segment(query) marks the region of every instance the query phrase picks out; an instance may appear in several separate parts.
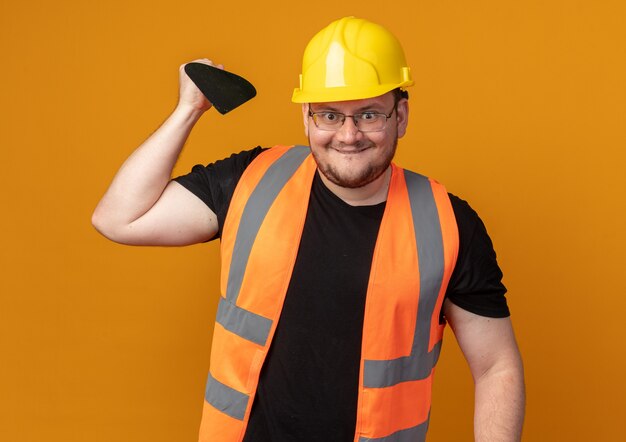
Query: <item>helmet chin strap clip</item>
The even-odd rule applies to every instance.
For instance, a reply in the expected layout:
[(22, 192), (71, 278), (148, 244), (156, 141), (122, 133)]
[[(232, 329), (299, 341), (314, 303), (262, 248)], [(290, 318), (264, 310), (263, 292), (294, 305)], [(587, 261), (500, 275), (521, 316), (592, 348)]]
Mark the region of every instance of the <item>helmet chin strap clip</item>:
[(184, 69), (187, 74), (207, 99), (220, 114), (225, 114), (256, 96), (256, 89), (251, 83), (242, 77), (235, 74), (213, 66), (202, 63), (191, 62), (185, 65)]

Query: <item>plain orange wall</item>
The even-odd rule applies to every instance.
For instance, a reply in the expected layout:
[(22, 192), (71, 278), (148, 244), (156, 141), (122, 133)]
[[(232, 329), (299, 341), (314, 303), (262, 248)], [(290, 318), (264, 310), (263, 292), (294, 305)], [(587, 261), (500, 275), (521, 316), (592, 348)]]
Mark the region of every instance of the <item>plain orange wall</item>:
[[(304, 143), (299, 107), (289, 102), (297, 80), (303, 47), (314, 33), (333, 19), (353, 14), (388, 25), (403, 42), (417, 85), (411, 89), (410, 133), (401, 141), (397, 162), (440, 180), (479, 211), (496, 245), (526, 369), (528, 396), (525, 441), (625, 441), (625, 328), (621, 313), (626, 306), (623, 269), (625, 240), (626, 56), (626, 7), (623, 1), (366, 1), (314, 2), (108, 1), (2, 2), (0, 6), (0, 142), (3, 171), (0, 180), (2, 246), (0, 250), (0, 441), (195, 441), (200, 416), (218, 288), (218, 243), (179, 249), (123, 247), (104, 240), (90, 225), (90, 214), (121, 162), (164, 120), (176, 103), (178, 65), (197, 57), (209, 57), (251, 80), (259, 90), (257, 98), (224, 118), (211, 110), (194, 130), (175, 172), (184, 174), (194, 163), (206, 163), (254, 145)], [(447, 334), (436, 380), (430, 441), (471, 441), (473, 383), (451, 334)]]

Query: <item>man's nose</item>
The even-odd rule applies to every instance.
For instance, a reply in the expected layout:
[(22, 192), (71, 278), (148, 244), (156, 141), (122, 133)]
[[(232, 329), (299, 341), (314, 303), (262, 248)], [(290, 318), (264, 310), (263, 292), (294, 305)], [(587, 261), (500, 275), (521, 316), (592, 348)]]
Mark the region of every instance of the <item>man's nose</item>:
[(337, 132), (337, 138), (341, 141), (347, 144), (351, 144), (355, 142), (361, 138), (361, 133), (358, 128), (352, 116), (346, 116), (345, 120), (343, 124)]

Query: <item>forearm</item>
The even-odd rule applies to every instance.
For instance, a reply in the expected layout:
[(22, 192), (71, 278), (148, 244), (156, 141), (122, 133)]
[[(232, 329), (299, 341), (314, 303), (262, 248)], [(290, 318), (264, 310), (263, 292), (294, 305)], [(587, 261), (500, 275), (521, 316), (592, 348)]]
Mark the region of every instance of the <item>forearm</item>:
[(475, 383), (475, 406), (474, 425), (475, 441), (480, 442), (507, 442), (520, 441), (524, 416), (525, 404), (525, 392), (523, 371), (521, 359), (510, 362), (508, 367), (500, 368), (494, 367), (478, 378)]
[(159, 198), (170, 179), (173, 168), (188, 137), (193, 127), (203, 112), (191, 106), (179, 105), (163, 124), (140, 146), (133, 153), (123, 164), (114, 178), (110, 186), (94, 211), (93, 224), (101, 231), (113, 230), (129, 224), (147, 212)]

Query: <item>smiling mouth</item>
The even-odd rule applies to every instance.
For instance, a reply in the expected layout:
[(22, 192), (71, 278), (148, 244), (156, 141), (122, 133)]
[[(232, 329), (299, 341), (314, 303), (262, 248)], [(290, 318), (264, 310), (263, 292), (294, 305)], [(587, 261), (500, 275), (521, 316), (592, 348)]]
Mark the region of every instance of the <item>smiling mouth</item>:
[(343, 148), (331, 146), (329, 148), (341, 154), (351, 155), (360, 153), (368, 149), (373, 146), (367, 145), (365, 146), (360, 146), (347, 148)]

